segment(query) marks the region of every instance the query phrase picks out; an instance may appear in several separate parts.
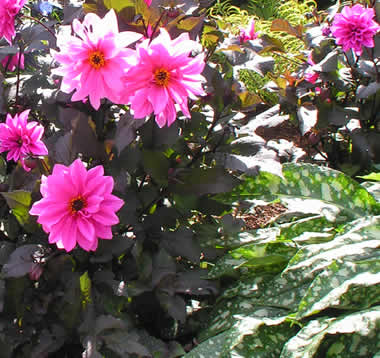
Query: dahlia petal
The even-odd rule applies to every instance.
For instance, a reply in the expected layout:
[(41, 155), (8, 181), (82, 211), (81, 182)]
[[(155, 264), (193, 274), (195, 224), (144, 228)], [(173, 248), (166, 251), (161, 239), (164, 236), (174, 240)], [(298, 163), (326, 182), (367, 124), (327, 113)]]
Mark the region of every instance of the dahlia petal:
[(140, 98), (132, 100), (132, 103), (131, 108), (133, 111), (134, 118), (141, 119), (139, 118), (144, 118), (151, 113), (152, 113), (153, 109), (152, 104), (148, 101), (146, 97), (145, 98), (139, 94), (137, 96)]
[(80, 159), (76, 159), (72, 164), (70, 167), (70, 172), (71, 178), (73, 182), (77, 187), (78, 189), (78, 193), (80, 193), (84, 192), (85, 188), (85, 184), (87, 179), (87, 171), (83, 164), (83, 163)]
[(84, 236), (86, 240), (91, 241), (94, 239), (95, 235), (95, 231), (94, 227), (90, 221), (83, 217), (81, 217), (79, 216), (76, 221), (77, 226), (80, 233)]
[(87, 197), (84, 195), (86, 199), (86, 212), (91, 214), (99, 211), (100, 205), (104, 200), (105, 199), (101, 196), (97, 196), (93, 194), (90, 195), (92, 196)]
[[(78, 232), (77, 237), (77, 241), (79, 246), (86, 251), (93, 251), (96, 249), (98, 240), (96, 239), (98, 238), (93, 238), (92, 240), (88, 239), (80, 232)], [(95, 242), (95, 246), (94, 244)]]
[(155, 120), (157, 124), (159, 127), (160, 128), (164, 127), (166, 124), (166, 117), (162, 111), (161, 113), (160, 113), (155, 116)]
[(96, 234), (99, 238), (106, 239), (112, 239), (112, 233), (111, 226), (102, 225), (96, 221), (93, 221), (93, 225), (95, 229)]
[(107, 194), (109, 195), (106, 195), (102, 203), (102, 208), (107, 207), (112, 211), (117, 211), (124, 205), (124, 201), (121, 199), (113, 195)]
[(152, 105), (155, 114), (157, 114), (163, 111), (163, 110), (166, 106), (169, 98), (168, 93), (165, 87), (156, 86), (152, 86), (151, 90), (151, 94), (147, 97)]
[(66, 226), (63, 231), (61, 235), (61, 239), (63, 247), (67, 252), (71, 251), (76, 245), (77, 243), (77, 239), (78, 231), (77, 226), (75, 221), (72, 217), (68, 217), (66, 221)]
[(108, 32), (112, 32), (114, 34), (118, 33), (118, 27), (117, 18), (114, 10), (112, 9), (100, 20), (101, 22), (101, 28), (104, 29)]
[(69, 214), (67, 204), (62, 204), (60, 205), (56, 204), (54, 205), (50, 205), (39, 213), (39, 222), (42, 222), (47, 225), (51, 226), (55, 224)]
[(89, 98), (90, 102), (94, 109), (99, 109), (100, 105), (100, 100), (104, 91), (104, 88), (101, 79), (95, 74), (96, 70), (92, 70), (90, 75), (88, 79), (88, 86), (92, 88), (94, 90), (93, 91), (89, 93)]
[(34, 144), (29, 145), (29, 150), (31, 154), (36, 155), (48, 155), (48, 151), (47, 148), (44, 143), (40, 142), (42, 143)]
[(91, 180), (96, 177), (100, 177), (104, 175), (104, 170), (103, 166), (99, 165), (95, 167), (90, 169), (87, 176), (88, 180)]
[(125, 31), (117, 34), (116, 35), (116, 39), (118, 44), (122, 47), (126, 47), (135, 42), (141, 39), (144, 36), (141, 34), (130, 31)]
[(99, 211), (91, 216), (92, 219), (104, 225), (111, 226), (119, 223), (119, 220), (117, 216), (113, 212), (109, 212), (101, 208)]
[[(76, 186), (73, 186), (67, 175), (62, 177), (52, 174), (54, 175), (49, 176), (47, 180), (47, 186), (49, 193), (49, 197), (54, 193), (57, 199), (58, 200), (68, 202), (73, 197), (78, 196), (79, 193)], [(58, 190), (55, 188), (61, 188)]]

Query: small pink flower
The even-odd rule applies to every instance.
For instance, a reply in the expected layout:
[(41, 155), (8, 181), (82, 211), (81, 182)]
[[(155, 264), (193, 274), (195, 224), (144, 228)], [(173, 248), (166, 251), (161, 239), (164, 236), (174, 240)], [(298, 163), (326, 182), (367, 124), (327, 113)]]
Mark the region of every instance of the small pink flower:
[(308, 68), (304, 74), (304, 76), (305, 80), (313, 84), (319, 79), (319, 73), (316, 72), (312, 70), (309, 69)]
[(96, 251), (98, 244), (98, 239), (112, 239), (111, 226), (117, 224), (119, 220), (115, 213), (124, 205), (123, 200), (111, 194), (114, 186), (113, 177), (105, 176), (103, 166), (97, 166), (87, 171), (82, 161), (78, 158), (68, 167), (58, 164), (54, 166), (52, 174), (47, 177), (42, 175), (40, 191), (42, 195), (42, 199), (34, 203), (29, 214), (38, 216), (37, 222), (42, 224), (43, 230), (49, 234), (49, 243), (55, 243), (58, 248), (63, 248), (69, 253), (77, 244), (87, 251)]
[(107, 98), (115, 103), (119, 103), (119, 95), (123, 88), (121, 78), (128, 65), (127, 59), (133, 51), (125, 47), (139, 39), (143, 35), (128, 31), (119, 33), (117, 20), (115, 12), (112, 8), (102, 19), (92, 13), (87, 14), (81, 24), (76, 18), (71, 25), (76, 36), (58, 35), (57, 42), (60, 52), (52, 51), (54, 57), (62, 66), (51, 71), (55, 74), (63, 77), (60, 89), (67, 94), (76, 90), (72, 97), (72, 101), (80, 101), (89, 97), (90, 104), (97, 110), (100, 106), (100, 98)]
[(144, 1), (147, 5), (149, 8), (152, 2), (152, 0), (144, 0)]
[(27, 120), (30, 110), (26, 110), (19, 114), (16, 114), (13, 119), (10, 114), (7, 113), (6, 122), (0, 124), (0, 152), (9, 151), (7, 155), (7, 161), (12, 160), (16, 161), (20, 160), (23, 167), (26, 171), (32, 170), (26, 165), (25, 160), (30, 156), (48, 155), (48, 152), (46, 146), (41, 140), (44, 130), (43, 126), (34, 121), (28, 123)]
[(144, 118), (153, 112), (157, 123), (160, 128), (166, 125), (169, 126), (176, 120), (177, 112), (176, 104), (187, 118), (191, 117), (188, 107), (188, 98), (195, 100), (198, 96), (206, 94), (201, 86), (205, 79), (201, 74), (205, 65), (203, 54), (190, 58), (191, 51), (199, 44), (189, 39), (189, 34), (183, 33), (173, 41), (166, 30), (162, 28), (159, 35), (152, 42), (148, 39), (137, 45), (134, 64), (129, 69), (124, 77), (125, 103), (130, 103), (135, 118)]
[[(306, 70), (304, 73), (304, 79), (309, 82), (313, 84), (319, 79), (319, 74), (320, 73), (316, 72), (309, 67)], [(315, 64), (312, 57), (312, 52), (310, 52), (308, 56), (307, 62), (310, 66), (314, 66)]]
[(332, 34), (335, 38), (338, 45), (342, 45), (344, 51), (347, 51), (352, 48), (358, 56), (362, 54), (362, 46), (367, 47), (374, 47), (374, 43), (373, 36), (380, 30), (380, 26), (373, 19), (375, 13), (372, 8), (364, 8), (361, 4), (357, 4), (352, 7), (345, 6), (341, 13), (335, 15), (334, 20), (330, 29)]
[(15, 16), (19, 13), (20, 9), (25, 5), (26, 0), (0, 0), (0, 38), (4, 37), (11, 46), (12, 40), (15, 35), (15, 28), (14, 24), (15, 20)]
[[(17, 68), (19, 61), (20, 53), (18, 53), (12, 56), (13, 55), (10, 55), (6, 56), (1, 62), (2, 66), (5, 68), (7, 65), (8, 64), (7, 70), (11, 72), (15, 71), (16, 67)], [(23, 70), (24, 68), (24, 54), (21, 54), (20, 65), (20, 69)], [(9, 58), (11, 58), (10, 61), (9, 60)]]
[(323, 27), (322, 30), (322, 34), (325, 36), (329, 36), (331, 33), (331, 29), (329, 25), (327, 25)]
[(252, 18), (246, 28), (240, 28), (240, 33), (239, 37), (240, 39), (240, 43), (242, 43), (246, 42), (250, 40), (255, 40), (258, 36), (258, 35), (255, 31), (255, 22), (253, 18)]

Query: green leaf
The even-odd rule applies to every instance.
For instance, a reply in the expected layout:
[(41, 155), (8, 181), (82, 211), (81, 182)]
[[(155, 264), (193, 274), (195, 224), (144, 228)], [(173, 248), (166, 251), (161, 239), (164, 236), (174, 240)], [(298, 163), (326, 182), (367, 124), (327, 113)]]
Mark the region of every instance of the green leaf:
[(116, 12), (120, 12), (123, 8), (128, 7), (134, 7), (135, 3), (135, 1), (131, 0), (103, 0), (105, 6), (109, 9), (113, 8)]
[[(297, 332), (297, 328), (291, 326), (284, 316), (279, 316), (280, 312), (276, 309), (270, 309), (256, 308), (252, 305), (241, 303), (240, 313), (232, 314), (229, 307), (225, 306), (218, 322), (213, 323), (210, 329), (222, 329), (222, 326), (226, 327), (231, 326), (222, 332), (205, 340), (189, 353), (184, 356), (184, 358), (199, 358), (209, 356), (211, 351), (214, 357), (244, 357), (248, 358), (255, 357), (263, 358), (278, 357), (281, 352), (282, 345), (293, 335)], [(229, 317), (229, 324), (225, 324), (224, 318)]]
[(352, 218), (356, 218), (370, 213), (375, 214), (380, 213), (380, 206), (371, 194), (357, 182), (340, 172), (331, 169), (310, 164), (299, 164), (289, 163), (283, 165), (283, 178), (267, 173), (262, 172), (259, 176), (253, 177), (246, 177), (244, 182), (227, 195), (218, 197), (225, 202), (233, 202), (239, 200), (255, 199), (259, 197), (263, 197), (269, 200), (284, 198), (315, 199), (321, 200), (338, 208), (342, 215), (348, 215)]
[(380, 323), (380, 306), (376, 306), (367, 310), (361, 311), (335, 318), (321, 318), (311, 321), (293, 338), (288, 341), (281, 353), (280, 358), (306, 358), (319, 357), (319, 347), (323, 347), (322, 351), (323, 356), (336, 358), (340, 357), (349, 358), (370, 357), (378, 352), (380, 335), (379, 331)]
[(88, 305), (87, 304), (91, 302), (91, 280), (88, 275), (88, 274), (87, 270), (85, 273), (81, 275), (79, 280), (80, 284), (80, 288), (82, 295), (82, 305), (84, 308)]
[(380, 254), (379, 259), (356, 263), (344, 262), (334, 262), (326, 269), (317, 276), (311, 284), (306, 294), (300, 303), (296, 318), (300, 319), (319, 312), (327, 308), (335, 308), (351, 310), (352, 309), (365, 309), (378, 302), (380, 293)]
[(369, 174), (364, 176), (356, 176), (359, 178), (366, 179), (364, 180), (380, 181), (380, 173), (375, 173), (373, 172)]
[(294, 244), (278, 242), (277, 243), (257, 244), (249, 244), (233, 250), (219, 260), (209, 273), (209, 278), (217, 278), (225, 275), (229, 275), (233, 274), (235, 270), (248, 269), (258, 271), (263, 271), (280, 272), (286, 265), (289, 260), (294, 254), (297, 251)]
[(1, 194), (5, 199), (8, 205), (11, 209), (13, 214), (17, 219), (19, 223), (23, 226), (28, 222), (29, 218), (29, 209), (31, 202), (31, 193), (27, 191), (19, 190), (11, 192), (1, 192)]

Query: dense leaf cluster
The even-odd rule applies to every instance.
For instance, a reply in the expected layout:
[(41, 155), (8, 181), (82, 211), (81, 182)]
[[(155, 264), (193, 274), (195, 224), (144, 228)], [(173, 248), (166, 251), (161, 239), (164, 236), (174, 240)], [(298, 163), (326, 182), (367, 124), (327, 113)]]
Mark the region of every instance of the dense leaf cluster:
[[(316, 122), (308, 119), (316, 110), (318, 98), (308, 92), (308, 97), (300, 96), (302, 72), (274, 79), (281, 103), (269, 108), (260, 95), (247, 90), (240, 80), (239, 71), (247, 69), (261, 77), (273, 74), (275, 61), (269, 52), (281, 52), (283, 48), (278, 40), (268, 36), (241, 43), (239, 36), (220, 26), (207, 12), (212, 1), (187, 1), (182, 3), (153, 0), (149, 8), (143, 0), (75, 0), (52, 3), (29, 1), (15, 21), (17, 33), (13, 46), (0, 41), (0, 60), (18, 52), (25, 55), (25, 70), (1, 67), (0, 104), (1, 119), (31, 108), (30, 117), (45, 127), (44, 141), (49, 151), (49, 156), (28, 158), (29, 173), (16, 163), (0, 158), (0, 348), (2, 357), (174, 357), (279, 357), (299, 357), (306, 348), (312, 357), (355, 344), (373, 355), (378, 351), (378, 245), (378, 188), (366, 189), (341, 173), (309, 165), (295, 165), (305, 153), (287, 141), (266, 141), (256, 133), (257, 129), (271, 127), (288, 119), (284, 112), (296, 113), (304, 135), (316, 126)], [(94, 110), (88, 102), (70, 102), (71, 95), (59, 91), (60, 78), (50, 74), (54, 64), (50, 50), (57, 49), (56, 33), (69, 30), (73, 19), (83, 19), (85, 13), (93, 12), (102, 17), (111, 7), (117, 12), (120, 31), (131, 30), (148, 36), (148, 24), (154, 32), (164, 26), (173, 38), (186, 31), (193, 40), (199, 41), (206, 60), (204, 89), (208, 95), (189, 102), (191, 120), (180, 114), (170, 127), (159, 128), (153, 118), (134, 120), (129, 107), (103, 100), (99, 110)], [(47, 235), (29, 212), (31, 205), (41, 198), (40, 187), (41, 176), (50, 174), (55, 164), (70, 165), (78, 156), (90, 168), (103, 164), (106, 174), (115, 178), (114, 193), (126, 203), (118, 213), (120, 224), (113, 226), (113, 240), (100, 240), (96, 252), (87, 252), (77, 248), (69, 253), (48, 244)], [(255, 205), (280, 200), (287, 210), (271, 227), (252, 231), (247, 228), (244, 217), (251, 215)], [(322, 76), (333, 76), (348, 66), (330, 38), (315, 61)], [(339, 102), (341, 94), (336, 92), (335, 112), (362, 113), (376, 100), (375, 92), (362, 97), (363, 105), (358, 112)], [(290, 32), (300, 38), (310, 37), (303, 27), (280, 21), (275, 24), (275, 31)], [(353, 316), (359, 323), (352, 334), (346, 334), (345, 327)], [(332, 83), (327, 77), (325, 87), (331, 84), (348, 85), (342, 78)], [(351, 88), (347, 98), (353, 101), (359, 85)], [(359, 357), (354, 346), (345, 356)], [(378, 122), (371, 120), (369, 130)]]

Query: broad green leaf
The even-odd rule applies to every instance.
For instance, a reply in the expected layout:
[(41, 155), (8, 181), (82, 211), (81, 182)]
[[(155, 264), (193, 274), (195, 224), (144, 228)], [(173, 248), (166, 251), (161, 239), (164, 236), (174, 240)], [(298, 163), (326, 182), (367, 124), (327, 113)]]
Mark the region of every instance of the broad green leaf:
[(233, 316), (233, 326), (216, 336), (208, 339), (203, 342), (190, 352), (183, 357), (186, 358), (202, 358), (210, 357), (211, 352), (214, 357), (228, 358), (233, 357), (249, 358), (253, 357), (266, 358), (278, 357), (285, 342), (297, 332), (296, 326), (292, 327), (285, 317), (270, 317), (270, 310), (257, 310), (260, 313), (256, 317), (255, 314), (249, 316), (239, 315)]
[(278, 243), (256, 244), (249, 244), (233, 250), (219, 260), (217, 262), (213, 269), (209, 273), (209, 278), (217, 278), (224, 275), (233, 274), (235, 270), (242, 269), (248, 270), (279, 272), (285, 267), (290, 258), (294, 255), (297, 250), (293, 243), (276, 242)]
[(341, 213), (348, 215), (352, 218), (359, 217), (371, 213), (376, 214), (380, 212), (380, 206), (368, 191), (352, 179), (340, 172), (331, 169), (310, 164), (301, 164), (289, 163), (283, 165), (283, 179), (269, 173), (260, 173), (260, 175), (255, 177), (246, 177), (244, 182), (238, 186), (230, 193), (219, 198), (225, 202), (233, 202), (239, 200), (254, 199), (263, 196), (268, 199), (286, 198), (287, 197), (303, 199), (315, 199), (324, 201), (335, 206), (340, 209)]
[(368, 182), (363, 182), (361, 185), (375, 198), (378, 203), (380, 203), (380, 182), (372, 182), (366, 181)]
[(380, 306), (376, 306), (369, 309), (342, 316), (338, 318), (321, 318), (311, 321), (294, 337), (287, 342), (281, 353), (280, 358), (304, 358), (321, 357), (318, 353), (321, 346), (323, 347), (321, 354), (325, 357), (332, 357), (336, 358), (340, 357), (349, 358), (370, 357), (378, 352), (380, 339)]
[[(297, 220), (291, 219), (291, 221), (279, 225), (281, 231), (280, 238), (283, 240), (291, 240), (299, 244), (314, 244), (321, 243), (332, 240), (336, 234), (334, 225), (322, 215), (310, 216), (312, 217), (301, 218)], [(287, 214), (282, 215), (278, 221), (284, 219)], [(289, 212), (289, 216), (293, 215), (293, 217), (295, 216), (293, 212)]]
[(318, 275), (314, 280), (300, 303), (296, 318), (298, 319), (315, 314), (327, 308), (335, 308), (351, 310), (352, 309), (365, 309), (378, 302), (380, 293), (380, 253), (379, 259), (356, 263), (344, 262), (334, 262), (325, 270)]
[(204, 341), (219, 334), (224, 331), (231, 328), (236, 324), (237, 320), (246, 317), (250, 317), (258, 319), (270, 318), (271, 319), (276, 319), (285, 317), (289, 314), (289, 310), (282, 308), (270, 307), (263, 305), (257, 305), (252, 299), (245, 297), (235, 297), (220, 301), (214, 306), (212, 311), (209, 316), (208, 325), (207, 329), (203, 330), (198, 337), (200, 341)]

